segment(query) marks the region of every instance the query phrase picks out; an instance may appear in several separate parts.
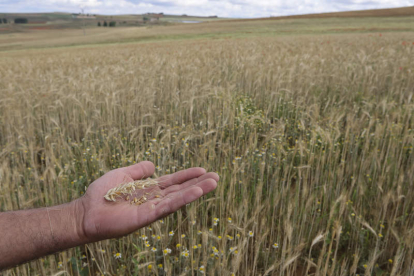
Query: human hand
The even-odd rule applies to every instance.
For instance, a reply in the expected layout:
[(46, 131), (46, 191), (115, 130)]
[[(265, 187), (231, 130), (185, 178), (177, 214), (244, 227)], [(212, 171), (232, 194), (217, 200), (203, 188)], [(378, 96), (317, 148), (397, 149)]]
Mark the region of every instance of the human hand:
[(155, 169), (153, 163), (145, 161), (134, 165), (113, 170), (107, 173), (92, 183), (88, 188), (84, 196), (79, 199), (77, 203), (80, 208), (83, 218), (79, 220), (81, 224), (78, 228), (88, 242), (123, 236), (128, 234), (176, 211), (185, 205), (212, 191), (216, 188), (219, 177), (216, 173), (206, 173), (205, 169), (201, 168), (191, 168), (158, 178), (159, 186), (151, 189), (151, 193), (155, 192), (162, 196), (159, 198), (153, 198), (139, 206), (128, 204), (128, 202), (109, 202), (104, 199), (104, 195), (111, 189), (121, 184), (149, 177), (153, 174)]

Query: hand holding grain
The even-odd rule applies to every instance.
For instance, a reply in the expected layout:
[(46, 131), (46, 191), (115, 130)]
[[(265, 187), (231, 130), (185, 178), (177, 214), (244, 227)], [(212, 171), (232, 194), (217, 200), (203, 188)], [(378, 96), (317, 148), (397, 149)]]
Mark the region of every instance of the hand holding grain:
[(109, 190), (123, 183), (126, 183), (146, 178), (152, 175), (155, 169), (151, 162), (145, 161), (134, 165), (114, 170), (109, 172), (91, 184), (83, 197), (79, 199), (84, 210), (84, 215), (82, 225), (85, 237), (89, 240), (93, 241), (122, 236), (130, 233), (174, 212), (185, 205), (212, 191), (216, 188), (219, 177), (216, 173), (208, 173), (202, 168), (192, 168), (180, 171), (173, 174), (160, 177), (156, 180), (158, 184), (139, 191), (147, 196), (146, 201), (139, 205), (132, 204), (134, 196), (124, 198), (115, 202), (105, 200), (104, 197)]
[(140, 186), (138, 197), (146, 197), (142, 202), (132, 201), (126, 197), (114, 202), (103, 198), (107, 192), (121, 184), (147, 178), (154, 173), (154, 164), (146, 161), (138, 164), (110, 171), (92, 183), (83, 197), (68, 203), (56, 206), (27, 210), (4, 212), (0, 212), (0, 270), (10, 267), (53, 253), (73, 247), (100, 240), (119, 237), (130, 233), (176, 211), (183, 206), (201, 197), (216, 188), (219, 177), (214, 173), (208, 173), (202, 168), (192, 168), (159, 178), (148, 182), (155, 185)]

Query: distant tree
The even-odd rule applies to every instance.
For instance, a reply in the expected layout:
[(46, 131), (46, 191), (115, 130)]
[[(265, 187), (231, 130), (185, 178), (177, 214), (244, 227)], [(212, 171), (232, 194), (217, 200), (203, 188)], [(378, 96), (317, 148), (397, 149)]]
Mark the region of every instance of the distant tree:
[(3, 22), (1, 18), (0, 20), (0, 24), (4, 23)]
[(145, 22), (149, 20), (149, 18), (147, 17), (143, 17), (143, 21)]
[(116, 26), (116, 22), (115, 21), (111, 21), (109, 24), (109, 27), (115, 27)]
[(98, 22), (97, 25), (99, 27), (101, 27), (101, 22)]
[(6, 24), (8, 23), (6, 22), (8, 22), (6, 18), (3, 18), (3, 23)]
[(108, 26), (107, 22), (105, 21), (104, 20), (103, 26), (106, 27)]
[(28, 19), (26, 18), (17, 18), (14, 20), (15, 24), (26, 24), (28, 23)]

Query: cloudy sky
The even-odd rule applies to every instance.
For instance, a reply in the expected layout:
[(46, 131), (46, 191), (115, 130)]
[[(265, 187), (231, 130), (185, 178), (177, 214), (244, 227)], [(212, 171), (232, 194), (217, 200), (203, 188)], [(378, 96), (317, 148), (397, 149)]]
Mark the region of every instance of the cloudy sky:
[(56, 11), (75, 12), (79, 12), (81, 7), (85, 8), (85, 13), (114, 14), (139, 14), (149, 12), (162, 12), (170, 14), (208, 15), (216, 15), (223, 17), (248, 18), (313, 13), (351, 10), (372, 9), (387, 8), (409, 6), (414, 6), (414, 0), (339, 0), (335, 1), (325, 0), (292, 0), (288, 1), (284, 0), (0, 0), (0, 12), (51, 12)]

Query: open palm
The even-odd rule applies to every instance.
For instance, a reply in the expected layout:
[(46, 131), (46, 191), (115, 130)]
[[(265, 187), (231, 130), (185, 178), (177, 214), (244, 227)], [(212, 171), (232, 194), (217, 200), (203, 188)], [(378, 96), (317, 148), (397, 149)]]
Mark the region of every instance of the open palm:
[[(121, 184), (149, 177), (153, 174), (155, 169), (153, 163), (146, 161), (127, 167), (116, 169), (107, 173), (92, 183), (83, 197), (80, 199), (84, 212), (82, 229), (86, 237), (91, 240), (99, 240), (118, 237), (128, 234), (176, 211), (185, 205), (212, 191), (216, 188), (219, 177), (216, 173), (208, 173), (202, 168), (192, 168), (180, 171), (170, 175), (163, 176), (158, 179), (159, 187), (155, 188), (157, 194), (162, 196), (159, 198), (154, 198), (139, 206), (125, 202), (109, 202), (104, 199), (104, 195), (111, 189)], [(154, 188), (150, 191), (154, 193)]]

